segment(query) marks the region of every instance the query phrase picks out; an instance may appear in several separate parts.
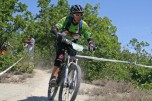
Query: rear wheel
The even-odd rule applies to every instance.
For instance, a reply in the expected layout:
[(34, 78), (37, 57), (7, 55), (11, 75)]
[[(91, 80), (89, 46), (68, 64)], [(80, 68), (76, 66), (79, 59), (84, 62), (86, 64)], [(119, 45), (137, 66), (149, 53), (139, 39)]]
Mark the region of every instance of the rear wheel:
[(50, 78), (48, 89), (48, 99), (49, 101), (53, 101), (55, 97), (58, 90), (58, 86), (55, 87), (51, 86), (51, 80)]
[(62, 83), (60, 88), (59, 95), (59, 101), (74, 101), (75, 100), (79, 90), (81, 79), (81, 70), (79, 66), (75, 64), (73, 64), (69, 67), (69, 71), (67, 79), (67, 83), (65, 86), (64, 83)]

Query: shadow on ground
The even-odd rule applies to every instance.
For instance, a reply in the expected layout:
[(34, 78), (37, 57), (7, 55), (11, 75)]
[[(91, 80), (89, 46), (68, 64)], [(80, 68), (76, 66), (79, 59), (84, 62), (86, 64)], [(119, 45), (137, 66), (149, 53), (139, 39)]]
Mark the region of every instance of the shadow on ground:
[[(29, 97), (27, 99), (19, 100), (20, 101), (49, 101), (47, 97), (41, 96), (33, 96)], [(55, 99), (54, 101), (56, 101)]]

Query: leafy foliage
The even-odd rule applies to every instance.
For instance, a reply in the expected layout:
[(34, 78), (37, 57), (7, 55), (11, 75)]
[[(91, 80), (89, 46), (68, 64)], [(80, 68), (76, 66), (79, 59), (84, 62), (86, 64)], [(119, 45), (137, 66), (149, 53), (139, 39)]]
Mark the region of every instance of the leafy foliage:
[[(70, 6), (67, 0), (58, 0), (58, 4), (54, 4), (49, 0), (38, 0), (38, 5), (37, 5), (40, 9), (38, 14), (34, 15), (29, 11), (27, 9), (27, 5), (23, 4), (17, 0), (2, 0), (0, 3), (0, 43), (1, 47), (4, 42), (8, 43), (7, 44), (8, 48), (7, 54), (1, 57), (0, 58), (0, 67), (1, 65), (0, 71), (4, 70), (18, 59), (24, 55), (26, 58), (13, 69), (12, 70), (23, 72), (32, 72), (33, 67), (29, 68), (28, 56), (27, 58), (25, 55), (23, 46), (24, 42), (29, 35), (33, 35), (36, 41), (35, 50), (35, 63), (37, 64), (42, 63), (51, 67), (54, 61), (55, 53), (55, 48), (54, 46), (56, 42), (55, 38), (51, 35), (50, 31), (51, 27), (59, 21), (63, 17), (69, 15)], [(111, 59), (123, 60), (133, 62), (135, 62), (147, 65), (152, 65), (152, 55), (145, 50), (145, 47), (149, 46), (149, 43), (145, 42), (140, 42), (134, 38), (130, 41), (127, 48), (131, 47), (134, 51), (132, 52), (128, 49), (122, 49), (119, 42), (118, 43), (118, 38), (116, 34), (117, 27), (112, 24), (112, 20), (105, 16), (103, 18), (98, 16), (98, 10), (100, 6), (99, 4), (93, 6), (89, 4), (85, 4), (85, 11), (83, 19), (87, 22), (89, 26), (97, 47), (98, 47), (96, 51), (92, 53), (90, 52), (82, 52), (78, 54), (100, 57)], [(152, 88), (151, 79), (152, 81), (152, 70), (150, 69), (138, 67), (133, 65), (118, 63), (114, 63), (104, 62), (92, 60), (80, 59), (80, 64), (86, 75), (85, 75), (88, 80), (101, 79), (106, 79), (119, 80), (130, 81), (139, 86), (147, 88)], [(80, 44), (86, 44), (87, 46), (87, 41), (82, 38), (79, 41)], [(11, 54), (15, 51), (18, 54)]]

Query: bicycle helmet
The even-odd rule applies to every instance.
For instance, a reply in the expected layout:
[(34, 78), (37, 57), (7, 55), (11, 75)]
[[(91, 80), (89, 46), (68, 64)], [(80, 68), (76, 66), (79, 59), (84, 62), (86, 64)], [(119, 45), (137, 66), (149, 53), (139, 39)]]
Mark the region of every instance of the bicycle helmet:
[(70, 9), (70, 12), (73, 13), (77, 13), (78, 12), (83, 13), (84, 11), (84, 10), (81, 5), (72, 5)]

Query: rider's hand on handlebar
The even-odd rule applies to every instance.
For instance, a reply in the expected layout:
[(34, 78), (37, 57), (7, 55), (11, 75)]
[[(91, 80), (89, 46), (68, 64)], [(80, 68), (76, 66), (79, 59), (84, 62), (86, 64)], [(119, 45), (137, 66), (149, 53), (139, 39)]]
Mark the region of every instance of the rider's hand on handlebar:
[(56, 33), (60, 36), (66, 36), (66, 31), (61, 33), (59, 32)]
[(66, 41), (66, 31), (61, 33), (59, 31), (58, 34), (58, 38), (61, 42), (65, 42), (67, 44), (71, 44), (71, 41)]
[(63, 42), (69, 45), (73, 43), (71, 42), (73, 41), (69, 40), (67, 42), (66, 37), (67, 36), (62, 36), (61, 42)]

